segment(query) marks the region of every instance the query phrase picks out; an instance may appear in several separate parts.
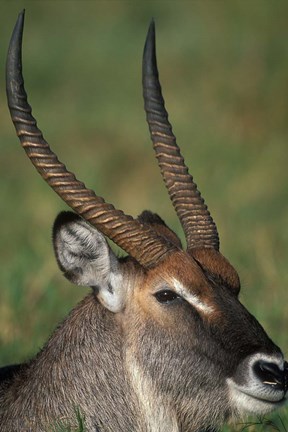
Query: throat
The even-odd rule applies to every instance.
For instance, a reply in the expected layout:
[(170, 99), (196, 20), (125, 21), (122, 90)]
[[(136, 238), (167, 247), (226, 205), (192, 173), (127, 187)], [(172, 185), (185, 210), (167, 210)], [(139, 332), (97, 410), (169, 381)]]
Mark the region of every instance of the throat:
[(132, 387), (135, 393), (141, 415), (141, 420), (143, 423), (143, 432), (180, 432), (180, 430), (176, 416), (168, 397), (159, 396), (159, 395), (155, 387), (149, 377), (144, 376), (143, 372), (135, 360), (131, 358), (131, 356), (127, 355), (126, 363), (128, 369)]

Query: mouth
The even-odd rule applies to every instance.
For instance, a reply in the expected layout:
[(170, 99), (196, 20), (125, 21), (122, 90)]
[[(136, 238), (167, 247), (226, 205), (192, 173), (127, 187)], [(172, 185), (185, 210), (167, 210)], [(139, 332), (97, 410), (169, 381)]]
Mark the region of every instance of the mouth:
[(238, 367), (234, 376), (227, 379), (229, 393), (231, 404), (240, 414), (245, 413), (249, 413), (262, 415), (282, 406), (286, 403), (288, 396), (288, 363), (283, 358), (282, 354), (275, 355), (269, 355), (260, 353), (256, 353), (246, 358)]
[(240, 412), (246, 412), (256, 414), (265, 414), (284, 405), (287, 401), (287, 396), (284, 390), (278, 389), (274, 382), (257, 383), (253, 382), (249, 385), (241, 386), (236, 383), (231, 379), (228, 379), (227, 381), (231, 398), (234, 406), (236, 405), (237, 410)]

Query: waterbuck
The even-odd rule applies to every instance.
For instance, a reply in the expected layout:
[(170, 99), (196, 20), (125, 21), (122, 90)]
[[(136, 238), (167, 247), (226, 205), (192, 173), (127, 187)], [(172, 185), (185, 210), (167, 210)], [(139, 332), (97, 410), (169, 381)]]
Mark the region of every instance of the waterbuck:
[[(169, 194), (185, 233), (187, 248), (183, 250), (180, 240), (158, 215), (145, 211), (136, 219), (125, 214), (84, 186), (58, 159), (44, 139), (31, 112), (23, 85), (21, 51), (24, 16), (20, 13), (10, 43), (7, 64), (7, 96), (12, 119), (23, 148), (42, 177), (75, 212), (63, 212), (56, 218), (53, 231), (54, 248), (58, 263), (65, 276), (74, 283), (92, 287), (91, 292), (66, 318), (35, 358), (24, 364), (6, 367), (0, 371), (0, 431), (49, 431), (58, 419), (72, 425), (75, 407), (81, 411), (88, 431), (115, 432), (198, 432), (220, 427), (227, 420), (241, 417), (247, 413), (263, 414), (285, 403), (288, 386), (288, 366), (281, 351), (269, 338), (259, 323), (238, 300), (240, 285), (237, 273), (219, 251), (219, 239), (216, 226), (185, 164), (168, 119), (160, 86), (156, 61), (154, 22), (150, 24), (143, 55), (143, 90), (147, 119), (157, 159)], [(105, 235), (129, 254), (123, 258), (117, 258), (107, 243)]]

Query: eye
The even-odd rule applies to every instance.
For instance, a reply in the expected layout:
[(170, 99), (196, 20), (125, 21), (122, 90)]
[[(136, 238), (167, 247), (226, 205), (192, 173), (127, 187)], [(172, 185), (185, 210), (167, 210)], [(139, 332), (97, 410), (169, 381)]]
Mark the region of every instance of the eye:
[(159, 303), (165, 303), (167, 304), (172, 302), (180, 298), (181, 297), (174, 292), (170, 290), (162, 290), (158, 292), (154, 294), (154, 295)]

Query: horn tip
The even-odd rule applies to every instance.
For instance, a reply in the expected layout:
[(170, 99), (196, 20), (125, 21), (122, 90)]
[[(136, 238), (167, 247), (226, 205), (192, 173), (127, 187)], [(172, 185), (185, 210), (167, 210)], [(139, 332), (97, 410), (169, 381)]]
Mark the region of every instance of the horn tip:
[(13, 44), (16, 39), (19, 44), (19, 42), (21, 43), (23, 31), (25, 15), (25, 9), (23, 9), (19, 14), (15, 25), (13, 33), (11, 39), (10, 43)]
[(153, 17), (150, 22), (148, 30), (146, 39), (145, 48), (151, 48), (154, 44), (155, 46), (155, 22)]
[(155, 37), (155, 23), (154, 18), (152, 18), (149, 26), (146, 38), (143, 55), (143, 74), (144, 76), (151, 75), (158, 75), (156, 58)]
[(16, 26), (15, 27), (21, 26), (20, 27), (20, 28), (23, 27), (25, 16), (25, 9), (24, 9), (19, 13), (18, 18), (16, 24)]
[(155, 20), (153, 16), (152, 19), (151, 19), (148, 32), (150, 31), (155, 33)]
[[(23, 9), (19, 14), (10, 40), (7, 57), (6, 66), (6, 78), (13, 78), (13, 70), (21, 70), (21, 50), (23, 31), (24, 27), (25, 9)], [(8, 84), (8, 79), (7, 82)]]

